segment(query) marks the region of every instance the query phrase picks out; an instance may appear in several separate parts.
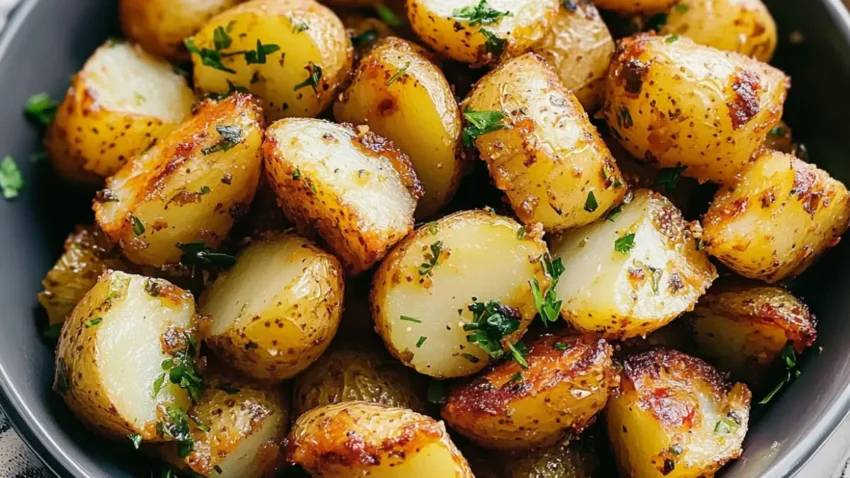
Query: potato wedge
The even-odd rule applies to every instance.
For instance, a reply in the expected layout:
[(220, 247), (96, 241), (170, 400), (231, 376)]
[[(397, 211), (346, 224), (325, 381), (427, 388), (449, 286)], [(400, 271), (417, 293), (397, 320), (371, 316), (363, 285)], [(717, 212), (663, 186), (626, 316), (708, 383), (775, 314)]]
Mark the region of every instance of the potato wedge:
[[(547, 250), (539, 229), (522, 227), (511, 219), (482, 211), (466, 211), (453, 214), (423, 226), (399, 244), (381, 264), (375, 273), (370, 298), (376, 329), (392, 355), (420, 373), (437, 378), (449, 378), (469, 375), (483, 369), (494, 355), (499, 356), (521, 337), (537, 313), (529, 282), (536, 279), (544, 291), (550, 284), (542, 262)], [(501, 332), (488, 328), (480, 329), (475, 325), (490, 315), (496, 315), (504, 328)], [(473, 336), (486, 331), (488, 352)]]
[[(601, 9), (613, 11), (622, 14), (653, 13), (666, 11), (683, 0), (593, 0), (594, 4)], [(583, 0), (569, 0), (574, 2)]]
[(194, 115), (110, 178), (94, 203), (95, 218), (111, 241), (118, 244), (126, 257), (137, 264), (159, 266), (177, 263), (181, 257), (180, 245), (200, 241), (210, 247), (216, 247), (225, 239), (235, 219), (245, 213), (254, 196), (260, 177), (262, 159), (260, 149), (263, 136), (263, 119), (261, 110), (250, 96), (237, 93), (219, 101), (208, 100), (201, 104)]
[(661, 167), (686, 166), (683, 174), (703, 181), (711, 181), (725, 184), (734, 181), (736, 173), (748, 163), (771, 129), (780, 122), (789, 81), (784, 73), (777, 69), (736, 53), (724, 52), (697, 44), (683, 36), (656, 36), (640, 34), (623, 40), (619, 43), (608, 72), (605, 103), (602, 110), (606, 121), (614, 135), (632, 155)]
[(558, 11), (558, 0), (407, 0), (406, 5), (411, 27), (421, 40), (435, 51), (460, 62), (477, 64), (498, 63), (500, 59), (522, 54), (542, 39)]
[(348, 273), (355, 275), (368, 269), (387, 254), (387, 250), (413, 229), (413, 214), (421, 188), (408, 158), (389, 141), (371, 132), (364, 126), (355, 128), (319, 120), (290, 118), (276, 122), (267, 130), (264, 151), (266, 176), (279, 198), (279, 204), (287, 216), (305, 235), (316, 230), (343, 263)]
[(703, 239), (706, 251), (740, 275), (772, 283), (801, 274), (822, 253), (838, 243), (850, 220), (850, 195), (844, 185), (813, 165), (804, 162), (793, 156), (774, 151), (763, 151), (749, 167), (740, 173), (740, 180), (718, 191), (702, 222), (704, 229)]
[(74, 77), (54, 121), (46, 132), (44, 146), (53, 167), (64, 179), (76, 182), (100, 184), (104, 178), (115, 173), (131, 159), (175, 128), (190, 112), (195, 98), (181, 75), (175, 72), (170, 64), (143, 51), (139, 46), (122, 42), (111, 41), (98, 48)]
[(698, 250), (689, 224), (684, 221), (679, 211), (663, 195), (645, 190), (638, 190), (632, 201), (606, 220), (566, 233), (554, 241), (551, 248), (553, 257), (561, 258), (566, 271), (556, 288), (558, 298), (564, 301), (560, 314), (580, 331), (601, 333), (607, 338), (623, 339), (646, 334), (663, 326), (683, 312), (691, 309), (717, 275), (705, 252)]
[(372, 478), (474, 478), (468, 464), (452, 442), (442, 423), (412, 411), (364, 402), (346, 402), (313, 409), (296, 420), (288, 439), (287, 460), (303, 467), (312, 475), (327, 478), (348, 478), (358, 476), (368, 476)]
[(421, 220), (433, 216), (451, 200), (467, 167), (457, 153), (460, 146), (461, 124), (460, 112), (450, 86), (440, 69), (428, 59), (429, 54), (415, 44), (394, 37), (378, 43), (360, 62), (352, 82), (334, 105), (334, 116), (337, 121), (367, 125), (376, 133), (387, 138), (409, 157), (425, 192), (418, 203), (415, 218)]
[(286, 117), (314, 117), (327, 108), (335, 97), (339, 86), (350, 72), (353, 56), (352, 47), (341, 21), (331, 10), (312, 0), (253, 0), (230, 9), (214, 17), (209, 23), (187, 42), (193, 60), (195, 87), (205, 92), (225, 94), (234, 90), (247, 91), (261, 98), (264, 113), (269, 122)]
[(306, 368), (326, 350), (337, 330), (342, 312), (342, 300), (344, 288), (343, 272), (338, 260), (296, 234), (270, 235), (255, 241), (240, 253), (233, 267), (220, 275), (200, 299), (200, 311), (213, 321), (203, 340), (232, 366), (248, 375), (259, 379), (280, 380), (291, 378)]
[(482, 446), (502, 450), (531, 449), (555, 444), (571, 433), (578, 435), (592, 422), (596, 414), (604, 408), (609, 396), (619, 383), (619, 375), (613, 361), (613, 348), (604, 340), (591, 337), (561, 337), (549, 335), (529, 344), (529, 352), (525, 357), (527, 369), (515, 361), (503, 362), (467, 383), (454, 387), (447, 396), (441, 415), (452, 428)]
[[(463, 104), (465, 119), (483, 115), (499, 121), (490, 121), (495, 130), (477, 136), (474, 142), (482, 158), (487, 162), (494, 184), (505, 193), (518, 218), (526, 224), (540, 222), (547, 231), (557, 231), (588, 224), (622, 201), (626, 192), (621, 175), (609, 151), (577, 99), (562, 85), (555, 72), (537, 55), (530, 53), (504, 63), (480, 80)], [(473, 125), (466, 128), (464, 135), (477, 128)]]
[[(195, 304), (191, 294), (164, 281), (109, 270), (99, 278), (96, 285), (85, 295), (64, 324), (57, 349), (54, 388), (64, 399), (71, 411), (87, 426), (104, 435), (121, 439), (137, 435), (144, 441), (167, 441), (178, 438), (173, 430), (179, 427), (191, 402), (189, 392), (166, 379), (162, 364), (170, 359), (193, 369), (196, 334)], [(167, 431), (163, 434), (158, 433), (158, 427)]]
[(670, 478), (711, 476), (728, 461), (740, 457), (742, 442), (747, 431), (751, 394), (745, 385), (728, 383), (715, 369), (703, 361), (672, 350), (658, 349), (627, 358), (624, 363), (620, 394), (610, 400), (606, 415), (609, 436), (621, 475), (637, 478), (665, 477)]

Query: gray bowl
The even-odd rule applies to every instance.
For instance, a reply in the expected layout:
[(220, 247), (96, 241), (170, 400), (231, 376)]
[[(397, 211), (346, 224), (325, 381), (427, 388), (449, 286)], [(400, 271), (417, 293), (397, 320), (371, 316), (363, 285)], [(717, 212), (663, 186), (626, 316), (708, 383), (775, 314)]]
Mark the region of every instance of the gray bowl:
[[(68, 78), (103, 40), (117, 32), (115, 0), (25, 0), (0, 38), (0, 141), (1, 153), (15, 156), (28, 184), (17, 201), (0, 203), (0, 403), (19, 433), (51, 470), (61, 477), (118, 477), (147, 476), (149, 460), (121, 445), (106, 442), (85, 431), (51, 389), (53, 350), (41, 337), (34, 320), (41, 278), (58, 256), (64, 238), (77, 222), (91, 222), (90, 195), (68, 190), (53, 180), (48, 167), (27, 160), (39, 148), (40, 131), (26, 123), (20, 111), (29, 95), (45, 90), (58, 98), (67, 86)], [(803, 358), (803, 375), (765, 410), (756, 410), (742, 458), (724, 470), (724, 477), (777, 477), (794, 475), (836, 429), (850, 408), (850, 246), (847, 240), (793, 284), (820, 318), (818, 345), (824, 349)], [(838, 0), (766, 0), (780, 27), (780, 43), (775, 63), (793, 77), (793, 84), (785, 115), (795, 133), (808, 147), (812, 161), (850, 185), (850, 18)], [(802, 33), (803, 43), (790, 42), (791, 32)]]

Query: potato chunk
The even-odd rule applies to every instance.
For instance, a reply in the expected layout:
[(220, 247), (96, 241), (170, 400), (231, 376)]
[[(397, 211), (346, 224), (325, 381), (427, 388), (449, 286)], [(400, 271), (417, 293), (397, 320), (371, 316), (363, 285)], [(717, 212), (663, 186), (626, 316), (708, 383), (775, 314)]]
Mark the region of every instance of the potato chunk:
[(600, 217), (622, 200), (626, 192), (621, 175), (608, 149), (578, 101), (561, 83), (556, 74), (541, 57), (530, 53), (504, 63), (481, 79), (464, 102), (464, 114), (469, 122), (471, 115), (483, 114), (500, 119), (492, 122), (502, 127), (478, 136), (474, 142), (483, 159), (487, 162), (494, 184), (505, 193), (519, 219), (525, 223), (541, 222), (547, 231), (558, 231), (587, 224)]
[(716, 277), (716, 271), (705, 252), (699, 250), (687, 223), (683, 219), (680, 212), (662, 195), (645, 190), (639, 190), (632, 201), (606, 220), (566, 233), (552, 244), (553, 257), (561, 258), (566, 271), (556, 288), (558, 298), (563, 300), (562, 315), (570, 324), (582, 331), (602, 333), (607, 338), (628, 338), (646, 334), (663, 326), (685, 311), (690, 310)]
[(607, 408), (607, 423), (609, 436), (621, 475), (637, 478), (667, 477), (675, 478), (712, 476), (725, 463), (740, 456), (742, 442), (747, 431), (751, 394), (745, 385), (728, 383), (717, 371), (703, 361), (672, 350), (658, 349), (627, 358), (624, 363), (620, 394), (611, 399)]
[(297, 235), (290, 233), (281, 235), (270, 235), (261, 240), (256, 240), (238, 255), (235, 266), (221, 274), (201, 298), (200, 305), (201, 312), (212, 319), (212, 325), (203, 340), (232, 366), (255, 378), (279, 380), (290, 378), (306, 368), (326, 350), (337, 330), (342, 312), (343, 272), (338, 260)]
[(235, 219), (247, 211), (256, 191), (261, 172), (262, 113), (251, 97), (238, 93), (219, 101), (207, 100), (199, 106), (195, 114), (108, 180), (104, 191), (99, 194), (94, 206), (97, 223), (112, 241), (120, 246), (126, 257), (137, 264), (159, 266), (177, 263), (182, 255), (179, 245), (199, 241), (210, 247), (217, 247), (229, 232)]
[(312, 0), (253, 0), (230, 9), (214, 17), (193, 37), (187, 41), (193, 60), (195, 86), (203, 91), (223, 94), (235, 90), (246, 90), (262, 99), (263, 110), (269, 122), (285, 117), (315, 117), (331, 104), (340, 84), (347, 76), (351, 68), (353, 50), (342, 22), (330, 9)]
[(515, 361), (502, 362), (470, 382), (454, 387), (448, 395), (441, 415), (452, 428), (484, 447), (505, 450), (529, 449), (555, 444), (568, 433), (580, 434), (604, 407), (610, 394), (618, 385), (619, 377), (612, 358), (613, 348), (604, 340), (589, 336), (579, 337), (546, 336), (529, 345), (529, 352), (525, 357), (527, 369)]
[(96, 50), (83, 67), (74, 77), (53, 123), (45, 134), (45, 148), (54, 169), (64, 178), (72, 181), (99, 184), (106, 177), (115, 173), (125, 164), (155, 141), (163, 137), (177, 126), (191, 110), (194, 97), (184, 78), (173, 70), (170, 64), (143, 51), (139, 46), (121, 42), (110, 41)]
[(363, 402), (346, 402), (314, 409), (304, 414), (296, 421), (288, 438), (287, 459), (291, 462), (300, 465), (312, 475), (328, 478), (347, 478), (355, 476), (368, 476), (374, 478), (474, 478), (468, 464), (452, 442), (442, 423), (412, 411)]
[(780, 120), (789, 82), (784, 73), (777, 69), (736, 53), (724, 52), (697, 44), (685, 37), (640, 34), (623, 40), (619, 43), (608, 72), (604, 116), (614, 135), (632, 155), (661, 167), (687, 167), (682, 174), (704, 181), (712, 181), (725, 184), (734, 181), (736, 173), (748, 163), (769, 132)]
[(71, 411), (89, 427), (105, 435), (123, 439), (129, 435), (139, 435), (144, 441), (168, 441), (175, 437), (157, 432), (157, 422), (163, 422), (167, 431), (178, 424), (172, 421), (184, 416), (191, 402), (189, 393), (164, 377), (163, 362), (181, 359), (188, 368), (193, 361), (192, 344), (196, 340), (195, 321), (195, 305), (191, 294), (165, 281), (110, 271), (100, 277), (97, 283), (81, 300), (63, 327), (57, 348), (54, 390), (61, 394)]
[(350, 274), (356, 275), (366, 270), (386, 255), (386, 251), (413, 229), (413, 214), (421, 188), (408, 158), (386, 139), (368, 131), (367, 127), (353, 128), (324, 121), (307, 119), (287, 119), (276, 122), (267, 130), (264, 148), (266, 174), (279, 199), (279, 204), (287, 216), (304, 234), (317, 231), (343, 263)]
[(416, 219), (423, 219), (432, 216), (446, 205), (453, 196), (466, 169), (466, 165), (456, 153), (460, 145), (461, 124), (460, 113), (450, 86), (440, 69), (428, 59), (426, 52), (414, 44), (398, 38), (391, 38), (374, 47), (360, 62), (353, 81), (334, 105), (334, 116), (337, 121), (368, 125), (370, 129), (389, 139), (408, 156), (425, 191), (417, 206)]
[[(536, 279), (544, 291), (549, 283), (542, 262), (547, 249), (539, 231), (522, 227), (511, 219), (482, 211), (467, 211), (454, 214), (423, 226), (399, 244), (381, 264), (374, 276), (371, 294), (372, 315), (378, 332), (393, 355), (420, 373), (439, 378), (467, 376), (483, 369), (494, 355), (499, 356), (521, 337), (537, 313), (529, 282)], [(482, 332), (476, 324), (491, 315), (498, 316), (498, 322), (504, 326), (503, 334), (481, 325), (493, 343), (486, 343), (487, 351), (472, 336)]]
[(763, 151), (748, 168), (741, 172), (739, 180), (719, 190), (703, 220), (705, 250), (740, 275), (773, 283), (800, 274), (822, 253), (838, 243), (841, 235), (847, 230), (850, 219), (850, 195), (842, 183), (830, 177), (828, 173), (789, 155), (774, 151)]
[(665, 11), (677, 4), (682, 0), (593, 0), (593, 3), (600, 8), (606, 10), (610, 10), (622, 14), (650, 13), (661, 12)]

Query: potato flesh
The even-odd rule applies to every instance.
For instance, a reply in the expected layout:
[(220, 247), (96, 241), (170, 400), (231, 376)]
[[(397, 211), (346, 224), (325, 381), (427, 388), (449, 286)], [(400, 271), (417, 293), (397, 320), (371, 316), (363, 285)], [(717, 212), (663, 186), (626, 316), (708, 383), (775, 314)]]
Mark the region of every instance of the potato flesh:
[[(567, 233), (556, 239), (552, 246), (553, 257), (561, 258), (566, 270), (556, 288), (558, 298), (563, 300), (561, 315), (580, 331), (603, 333), (608, 338), (627, 338), (645, 334), (662, 327), (681, 313), (691, 309), (717, 275), (705, 252), (696, 250), (696, 243), (680, 214), (666, 198), (646, 190), (639, 190), (632, 201), (622, 207), (622, 211), (614, 217)], [(615, 243), (629, 235), (634, 233), (632, 249), (624, 253), (615, 250)]]

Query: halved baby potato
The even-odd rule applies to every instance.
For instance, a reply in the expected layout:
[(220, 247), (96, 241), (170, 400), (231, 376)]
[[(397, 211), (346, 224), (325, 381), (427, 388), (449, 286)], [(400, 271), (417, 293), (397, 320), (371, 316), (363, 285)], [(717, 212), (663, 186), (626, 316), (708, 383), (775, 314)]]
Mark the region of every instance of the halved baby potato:
[(265, 171), (270, 184), (277, 194), (279, 205), (305, 236), (317, 231), (345, 266), (347, 272), (353, 275), (361, 273), (385, 256), (388, 250), (412, 230), (414, 209), (422, 190), (408, 158), (389, 141), (371, 132), (364, 126), (356, 128), (320, 120), (291, 118), (277, 122), (268, 128), (264, 145)]
[(211, 327), (205, 332), (204, 341), (231, 366), (252, 377), (269, 380), (281, 380), (291, 378), (306, 368), (327, 349), (337, 330), (342, 312), (342, 301), (344, 285), (342, 268), (335, 257), (321, 250), (308, 241), (292, 233), (277, 235), (271, 234), (254, 241), (239, 254), (233, 267), (221, 274), (200, 299), (201, 313), (211, 318)]
[(447, 396), (441, 415), (452, 428), (482, 446), (502, 450), (531, 449), (555, 444), (569, 433), (578, 435), (592, 422), (597, 413), (604, 408), (609, 396), (619, 383), (619, 375), (613, 361), (613, 347), (604, 340), (590, 336), (574, 337), (550, 336), (541, 338), (530, 344), (528, 354), (524, 357), (527, 368), (514, 361), (503, 362), (467, 383), (454, 387)]
[(702, 361), (673, 350), (657, 349), (642, 354), (626, 358), (623, 364), (620, 393), (609, 400), (606, 417), (609, 436), (621, 475), (637, 478), (675, 478), (711, 476), (727, 462), (740, 456), (742, 443), (748, 427), (751, 394), (745, 385), (728, 383), (714, 368)]
[(663, 326), (683, 312), (691, 310), (699, 297), (706, 291), (717, 274), (706, 253), (699, 250), (691, 229), (694, 225), (685, 222), (680, 212), (662, 195), (646, 190), (638, 190), (631, 201), (602, 221), (566, 233), (553, 241), (551, 255), (562, 260), (566, 271), (556, 286), (557, 297), (563, 301), (561, 315), (580, 331), (600, 333), (606, 337), (623, 339), (646, 334)]
[(165, 281), (109, 270), (99, 278), (96, 285), (83, 297), (63, 326), (56, 354), (54, 390), (61, 394), (70, 409), (84, 424), (104, 435), (121, 439), (137, 436), (144, 441), (170, 441), (175, 437), (157, 431), (179, 425), (169, 421), (184, 416), (191, 403), (190, 393), (165, 377), (163, 363), (176, 360), (186, 367), (192, 367), (197, 336), (194, 299), (191, 294)]
[(293, 426), (287, 441), (287, 458), (289, 462), (299, 465), (312, 475), (328, 478), (348, 478), (356, 476), (368, 476), (372, 478), (474, 478), (466, 461), (452, 442), (442, 423), (431, 418), (408, 410), (364, 402), (345, 402), (314, 409), (299, 417)]
[(137, 264), (159, 266), (179, 263), (182, 252), (179, 245), (202, 241), (207, 247), (216, 247), (226, 238), (236, 218), (246, 213), (255, 193), (260, 177), (262, 160), (260, 148), (263, 137), (263, 119), (261, 110), (250, 96), (237, 93), (219, 101), (209, 100), (202, 102), (193, 116), (107, 180), (106, 189), (99, 194), (94, 204), (96, 221), (112, 242), (118, 244), (126, 257)]
[(195, 98), (184, 79), (169, 63), (146, 52), (137, 45), (115, 41), (110, 41), (96, 50), (73, 79), (54, 121), (45, 134), (45, 149), (53, 167), (63, 178), (73, 181), (97, 184), (116, 172), (155, 141), (162, 138), (173, 129), (190, 113)]

